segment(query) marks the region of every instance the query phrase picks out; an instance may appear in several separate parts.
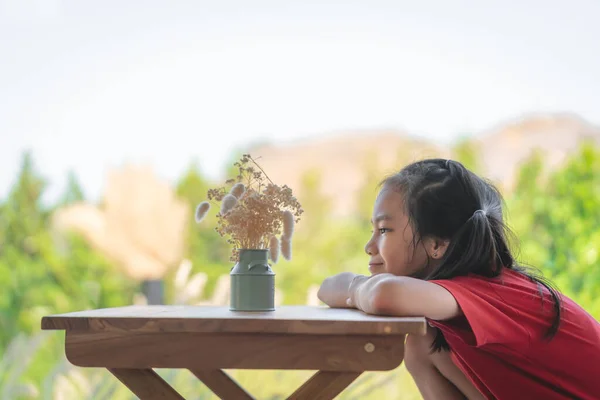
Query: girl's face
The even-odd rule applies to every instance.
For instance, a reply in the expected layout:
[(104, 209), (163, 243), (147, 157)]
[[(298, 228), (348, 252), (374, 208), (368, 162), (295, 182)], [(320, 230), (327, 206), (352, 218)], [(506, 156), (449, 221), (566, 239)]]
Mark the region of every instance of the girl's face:
[(397, 191), (384, 187), (377, 197), (374, 207), (372, 218), (373, 233), (371, 238), (364, 248), (370, 257), (369, 264), (369, 269), (372, 274), (389, 273), (400, 276), (407, 276), (420, 277), (429, 261), (424, 243), (420, 241), (415, 248), (413, 244), (413, 231), (408, 218), (404, 211), (403, 196)]

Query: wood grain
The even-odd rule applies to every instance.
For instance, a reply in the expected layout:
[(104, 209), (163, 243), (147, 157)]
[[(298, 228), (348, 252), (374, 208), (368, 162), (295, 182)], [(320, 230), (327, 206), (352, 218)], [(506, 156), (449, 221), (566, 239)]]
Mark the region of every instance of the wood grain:
[(221, 370), (207, 370), (191, 369), (190, 371), (199, 379), (216, 395), (221, 399), (230, 400), (228, 399), (243, 400), (253, 400), (254, 398), (242, 388), (225, 372)]
[(133, 306), (85, 311), (42, 317), (42, 329), (49, 330), (148, 333), (158, 332), (237, 333), (274, 333), (336, 335), (393, 335), (410, 333), (424, 335), (426, 331), (426, 319), (413, 317), (408, 318), (373, 316), (354, 309), (333, 309), (326, 307), (304, 306), (283, 306), (272, 312), (232, 312), (226, 307), (204, 306)]
[(150, 369), (129, 369), (109, 368), (108, 370), (133, 392), (137, 396), (143, 400), (181, 400), (185, 399), (178, 393), (154, 371)]
[(339, 371), (391, 370), (399, 366), (403, 360), (404, 344), (404, 335), (383, 336), (363, 335), (334, 336), (328, 335), (252, 334), (226, 334), (170, 333), (134, 334), (110, 332), (79, 333), (67, 331), (66, 338), (66, 356), (72, 364), (85, 367), (136, 368), (241, 369), (293, 369)]
[(314, 375), (291, 395), (288, 398), (288, 400), (302, 400), (306, 399), (317, 400), (332, 400), (353, 382), (357, 378), (360, 376), (361, 372), (346, 372), (324, 371), (319, 371)]

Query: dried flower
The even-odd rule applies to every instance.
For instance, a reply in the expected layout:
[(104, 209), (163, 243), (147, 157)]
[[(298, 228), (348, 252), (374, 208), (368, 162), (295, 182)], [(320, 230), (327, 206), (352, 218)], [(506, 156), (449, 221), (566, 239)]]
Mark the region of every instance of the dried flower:
[[(292, 191), (287, 185), (279, 186), (273, 183), (256, 161), (248, 154), (244, 154), (240, 160), (233, 165), (238, 168), (238, 173), (235, 179), (228, 179), (225, 183), (227, 187), (209, 189), (207, 195), (209, 201), (221, 202), (221, 211), (217, 216), (217, 226), (215, 230), (223, 237), (227, 237), (227, 242), (233, 246), (231, 261), (237, 261), (240, 249), (272, 249), (273, 237), (281, 234), (288, 242), (287, 248), (292, 249), (290, 243), (294, 224), (298, 222), (303, 211), (301, 206), (297, 199), (293, 196)], [(279, 251), (275, 254), (271, 251), (272, 261), (276, 262)]]
[(235, 196), (231, 194), (228, 194), (223, 197), (221, 207), (220, 214), (223, 215), (227, 214), (228, 212), (232, 210), (235, 205), (236, 205), (238, 200)]
[(240, 182), (238, 182), (231, 188), (230, 193), (230, 194), (234, 196), (238, 199), (242, 196), (246, 189), (244, 184)]
[(294, 228), (294, 216), (289, 210), (285, 210), (283, 214), (283, 235), (282, 237), (287, 240), (291, 240), (293, 234)]
[(271, 260), (275, 263), (277, 263), (279, 255), (279, 251), (280, 247), (278, 238), (276, 236), (272, 236), (270, 240), (269, 247), (269, 255)]
[(195, 219), (198, 223), (202, 221), (207, 214), (207, 213), (210, 208), (210, 203), (206, 201), (204, 201), (197, 206), (195, 214)]
[(291, 244), (291, 240), (289, 240), (285, 239), (282, 235), (281, 244), (281, 253), (283, 257), (287, 260), (291, 260), (292, 249)]

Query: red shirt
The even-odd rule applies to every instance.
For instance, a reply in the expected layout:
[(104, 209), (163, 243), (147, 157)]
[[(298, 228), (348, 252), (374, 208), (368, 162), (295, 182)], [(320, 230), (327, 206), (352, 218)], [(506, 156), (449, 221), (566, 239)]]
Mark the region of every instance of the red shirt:
[(487, 399), (525, 399), (600, 399), (600, 323), (574, 302), (563, 295), (563, 308), (559, 330), (550, 342), (542, 337), (549, 327), (553, 316), (553, 301), (545, 287), (543, 304), (537, 284), (518, 272), (506, 268), (500, 277), (486, 278), (475, 275), (459, 277), (448, 280), (436, 280), (430, 281), (447, 289), (456, 299), (465, 315), (446, 321), (428, 321), (434, 326), (440, 328), (451, 349), (451, 356), (454, 362), (473, 383)]

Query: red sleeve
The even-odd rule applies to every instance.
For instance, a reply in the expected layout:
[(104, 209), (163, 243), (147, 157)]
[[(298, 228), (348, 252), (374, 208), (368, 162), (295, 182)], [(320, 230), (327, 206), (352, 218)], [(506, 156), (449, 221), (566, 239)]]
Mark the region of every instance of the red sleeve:
[(456, 300), (464, 315), (447, 321), (429, 321), (432, 325), (441, 329), (449, 343), (453, 340), (461, 340), (467, 344), (479, 347), (489, 344), (529, 344), (532, 335), (543, 331), (542, 326), (547, 327), (540, 316), (541, 304), (536, 285), (528, 281), (518, 280), (510, 276), (506, 279), (494, 278), (490, 279), (471, 275), (447, 280), (435, 280), (429, 281), (443, 287), (451, 293)]

